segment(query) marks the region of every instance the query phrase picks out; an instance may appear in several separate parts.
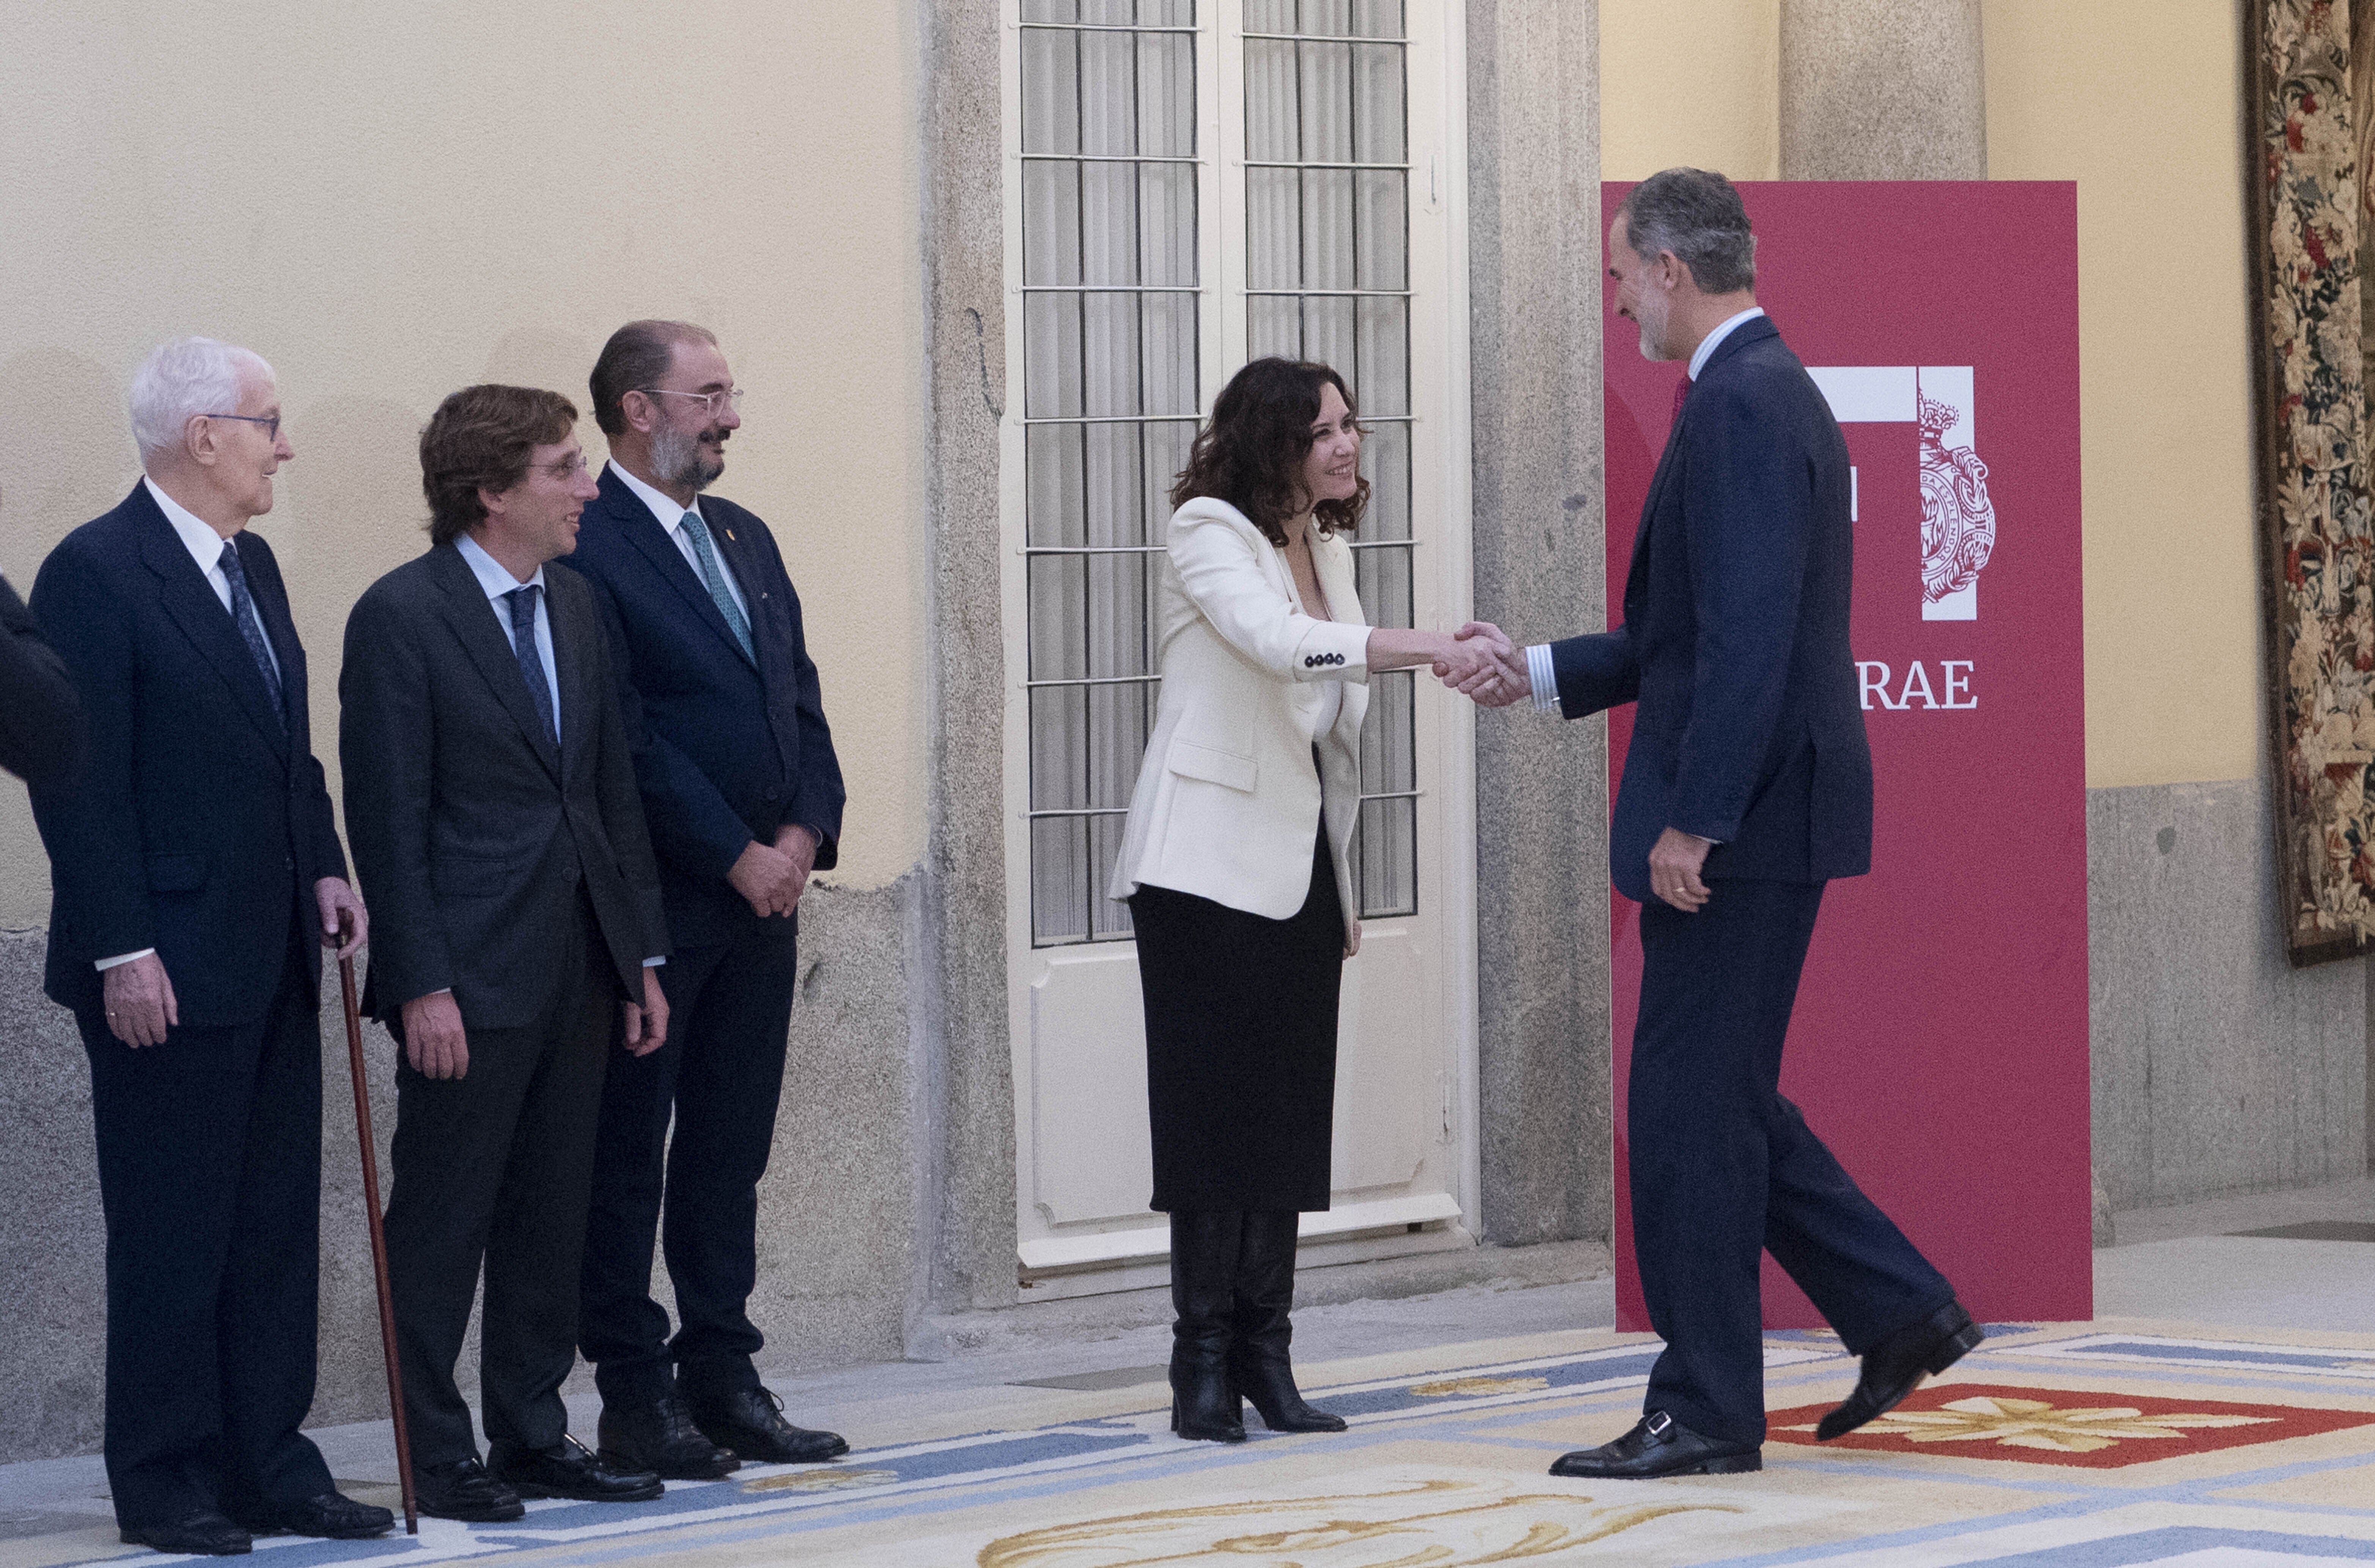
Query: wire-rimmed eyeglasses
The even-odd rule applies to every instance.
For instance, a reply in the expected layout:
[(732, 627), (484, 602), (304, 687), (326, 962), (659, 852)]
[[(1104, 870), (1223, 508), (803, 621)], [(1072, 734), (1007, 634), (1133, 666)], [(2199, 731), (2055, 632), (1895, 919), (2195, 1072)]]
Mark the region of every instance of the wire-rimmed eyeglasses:
[(721, 411), (721, 400), (728, 402), (738, 414), (745, 396), (744, 390), (738, 387), (711, 392), (689, 392), (662, 388), (641, 388), (646, 396), (666, 395), (684, 397), (700, 401), (703, 406), (704, 416), (714, 417)]

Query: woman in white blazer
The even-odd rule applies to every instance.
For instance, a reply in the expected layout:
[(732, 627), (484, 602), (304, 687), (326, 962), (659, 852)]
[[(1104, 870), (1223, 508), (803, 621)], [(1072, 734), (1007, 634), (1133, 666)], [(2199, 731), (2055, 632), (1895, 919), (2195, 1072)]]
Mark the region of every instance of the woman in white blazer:
[(1346, 855), (1359, 809), (1359, 739), (1369, 671), (1424, 666), (1461, 679), (1491, 662), (1483, 643), (1364, 624), (1350, 546), (1369, 490), (1356, 470), (1362, 436), (1344, 382), (1329, 367), (1264, 358), (1246, 365), (1223, 390), (1176, 483), (1156, 611), (1162, 684), (1157, 714), (1128, 816), (1111, 894), (1130, 903), (1144, 996), (1155, 1209), (1170, 1213), (1175, 1322), (1173, 1428), (1185, 1437), (1243, 1442), (1240, 1397), (1249, 1397), (1272, 1431), (1342, 1431), (1345, 1422), (1304, 1402), (1288, 1356), (1298, 1212), (1327, 1209), (1341, 969), (1361, 940)]

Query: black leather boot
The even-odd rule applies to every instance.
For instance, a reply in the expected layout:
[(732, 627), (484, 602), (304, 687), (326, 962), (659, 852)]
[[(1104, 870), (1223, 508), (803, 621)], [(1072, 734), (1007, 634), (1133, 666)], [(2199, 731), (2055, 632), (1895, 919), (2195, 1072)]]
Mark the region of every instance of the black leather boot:
[(1342, 1432), (1347, 1427), (1343, 1418), (1314, 1409), (1304, 1400), (1294, 1380), (1290, 1351), (1298, 1215), (1291, 1210), (1250, 1211), (1242, 1216), (1242, 1237), (1235, 1280), (1235, 1336), (1228, 1361), (1235, 1389), (1253, 1404), (1272, 1432)]
[(1227, 1361), (1232, 1331), (1233, 1286), (1240, 1250), (1242, 1215), (1234, 1211), (1175, 1211), (1171, 1214), (1172, 1288), (1176, 1323), (1168, 1378), (1174, 1394), (1172, 1429), (1183, 1438), (1234, 1443), (1246, 1441), (1240, 1402), (1232, 1386)]

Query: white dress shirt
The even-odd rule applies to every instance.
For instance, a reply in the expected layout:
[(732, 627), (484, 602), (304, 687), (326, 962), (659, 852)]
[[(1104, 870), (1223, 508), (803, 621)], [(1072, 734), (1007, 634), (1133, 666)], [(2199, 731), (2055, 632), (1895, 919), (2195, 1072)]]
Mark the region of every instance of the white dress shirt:
[(607, 465), (648, 507), (692, 570), (696, 580), (706, 585), (706, 576), (691, 542), (681, 528), (685, 515), (700, 516), (705, 529), (710, 533), (717, 568), (735, 604), (742, 611), (746, 623), (750, 619), (747, 601), (722, 550), (715, 544), (715, 530), (699, 511), (698, 496), (691, 508), (679, 506), (670, 497), (634, 476), (613, 459)]
[(534, 613), (534, 634), (551, 703), (551, 720), (556, 742), (561, 734), (559, 688), (547, 601), (549, 594), (542, 564), (524, 584), (466, 532), (456, 539), (456, 549), (470, 567), (489, 598), (490, 608), (516, 658), (518, 650), (513, 633), (512, 609), (506, 595), (523, 586), (533, 585), (539, 589)]
[[(229, 582), (221, 569), (219, 558), (227, 540), (210, 525), (177, 502), (145, 475), (142, 481), (228, 614), (232, 613), (232, 600)], [(153, 948), (95, 961), (95, 967), (102, 972), (155, 952)], [(276, 678), (282, 673), (267, 632), (264, 640), (266, 657), (271, 660)]]
[[(1540, 713), (1555, 712), (1559, 707), (1555, 672), (1548, 643), (1529, 645), (1525, 650), (1533, 711)], [(1729, 336), (1745, 322), (1766, 315), (1761, 307), (1751, 307), (1726, 319), (1707, 334), (1692, 356), (1687, 368), (1687, 378), (1695, 383), (1708, 360)]]

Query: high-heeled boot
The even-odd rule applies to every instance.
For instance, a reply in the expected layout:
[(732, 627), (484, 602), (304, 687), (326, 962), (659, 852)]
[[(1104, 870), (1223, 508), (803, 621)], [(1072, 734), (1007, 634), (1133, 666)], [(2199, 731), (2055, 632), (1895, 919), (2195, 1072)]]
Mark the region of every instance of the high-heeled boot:
[(1342, 1432), (1347, 1425), (1342, 1418), (1310, 1407), (1302, 1397), (1294, 1379), (1290, 1358), (1297, 1214), (1282, 1211), (1250, 1211), (1242, 1216), (1242, 1237), (1235, 1280), (1235, 1334), (1228, 1366), (1235, 1390), (1253, 1404), (1272, 1432)]
[(1233, 1289), (1241, 1248), (1241, 1217), (1237, 1212), (1199, 1210), (1171, 1213), (1172, 1289), (1176, 1318), (1169, 1377), (1174, 1396), (1171, 1429), (1185, 1438), (1232, 1443), (1246, 1442), (1239, 1398), (1232, 1386), (1227, 1357), (1232, 1336)]

